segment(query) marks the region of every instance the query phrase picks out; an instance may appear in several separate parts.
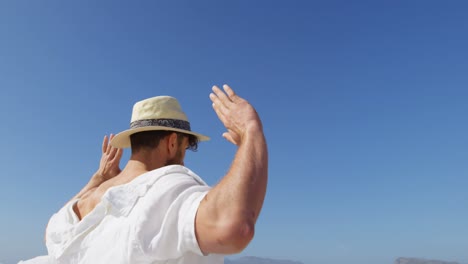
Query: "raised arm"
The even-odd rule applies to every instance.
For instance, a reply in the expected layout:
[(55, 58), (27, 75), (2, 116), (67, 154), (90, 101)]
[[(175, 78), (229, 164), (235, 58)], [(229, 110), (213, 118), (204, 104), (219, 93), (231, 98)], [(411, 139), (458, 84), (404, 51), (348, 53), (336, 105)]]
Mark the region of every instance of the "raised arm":
[[(90, 180), (83, 188), (80, 192), (75, 195), (71, 200), (75, 199), (79, 199), (86, 195), (90, 191), (96, 188), (101, 184), (109, 179), (114, 177), (120, 173), (119, 163), (122, 156), (123, 150), (115, 148), (110, 146), (109, 142), (113, 137), (112, 133), (109, 138), (105, 135), (103, 140), (102, 147), (102, 154), (99, 167), (97, 171), (93, 175)], [(46, 234), (44, 237), (44, 241), (46, 241)], [(47, 225), (46, 228), (47, 231)]]
[(268, 169), (268, 159), (267, 146), (260, 118), (254, 108), (245, 100), (240, 97), (228, 86), (223, 85), (225, 93), (215, 86), (210, 96), (215, 112), (228, 131), (222, 135), (230, 142), (238, 146), (231, 168), (218, 184), (209, 192), (199, 206), (195, 223), (195, 228), (198, 242), (201, 249), (205, 254), (209, 253), (232, 254), (242, 251), (249, 243), (254, 235), (255, 224), (261, 210), (266, 192)]
[(122, 156), (123, 151), (124, 150), (112, 147), (109, 143), (114, 136), (115, 135), (111, 134), (108, 140), (106, 135), (103, 140), (102, 147), (102, 154), (99, 167), (90, 180), (83, 188), (79, 193), (75, 195), (72, 199), (82, 198), (87, 193), (91, 190), (95, 189), (101, 184), (109, 179), (114, 177), (120, 173), (121, 171), (119, 167), (120, 160)]

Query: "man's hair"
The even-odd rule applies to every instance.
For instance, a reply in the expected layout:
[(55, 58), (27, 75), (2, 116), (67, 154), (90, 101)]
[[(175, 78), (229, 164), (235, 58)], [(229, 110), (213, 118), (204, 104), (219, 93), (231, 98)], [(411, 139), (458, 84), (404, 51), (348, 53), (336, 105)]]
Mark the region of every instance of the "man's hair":
[(159, 130), (154, 131), (145, 131), (136, 133), (131, 135), (130, 137), (132, 154), (136, 153), (142, 149), (149, 149), (156, 148), (159, 144), (161, 140), (173, 133), (177, 134), (179, 144), (181, 144), (183, 137), (188, 137), (189, 144), (187, 148), (193, 151), (197, 150), (199, 141), (197, 137), (193, 135), (173, 131)]

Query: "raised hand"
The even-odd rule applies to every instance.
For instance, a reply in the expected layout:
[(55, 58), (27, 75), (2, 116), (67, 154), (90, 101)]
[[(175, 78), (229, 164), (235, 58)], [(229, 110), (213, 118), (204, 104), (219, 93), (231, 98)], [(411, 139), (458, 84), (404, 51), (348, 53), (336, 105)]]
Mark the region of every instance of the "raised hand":
[(102, 179), (103, 182), (118, 175), (121, 171), (119, 167), (120, 160), (123, 154), (123, 150), (118, 148), (113, 148), (109, 143), (115, 135), (111, 134), (108, 140), (107, 135), (104, 137), (102, 145), (102, 154), (99, 168), (97, 173)]
[(210, 93), (210, 98), (213, 103), (213, 107), (219, 118), (226, 128), (227, 132), (223, 133), (223, 137), (225, 138), (230, 142), (236, 145), (240, 145), (247, 131), (253, 129), (262, 131), (262, 125), (259, 117), (255, 109), (244, 99), (235, 94), (235, 92), (227, 85), (223, 85), (224, 92), (220, 90), (217, 86), (212, 86), (213, 93)]

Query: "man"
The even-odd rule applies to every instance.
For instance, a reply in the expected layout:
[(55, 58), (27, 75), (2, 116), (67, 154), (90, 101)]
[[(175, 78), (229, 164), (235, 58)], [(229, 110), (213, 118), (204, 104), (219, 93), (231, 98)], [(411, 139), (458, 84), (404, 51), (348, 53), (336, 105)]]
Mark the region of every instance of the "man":
[(130, 129), (111, 137), (111, 145), (118, 148), (131, 147), (132, 153), (129, 161), (121, 172), (117, 166), (121, 153), (108, 146), (104, 146), (105, 152), (100, 166), (108, 164), (107, 174), (116, 176), (107, 178), (98, 172), (84, 189), (51, 218), (46, 233), (46, 240), (50, 262), (63, 263), (223, 263), (223, 255), (238, 253), (246, 247), (254, 236), (254, 227), (262, 206), (266, 190), (268, 165), (267, 148), (260, 118), (254, 108), (245, 100), (240, 97), (228, 86), (224, 85), (224, 92), (215, 86), (210, 96), (214, 110), (227, 130), (222, 136), (238, 147), (235, 157), (228, 172), (217, 185), (211, 188), (199, 177), (183, 165), (186, 148), (196, 149), (198, 142), (210, 139), (190, 130), (190, 124), (175, 98), (163, 96), (146, 99), (134, 105)]

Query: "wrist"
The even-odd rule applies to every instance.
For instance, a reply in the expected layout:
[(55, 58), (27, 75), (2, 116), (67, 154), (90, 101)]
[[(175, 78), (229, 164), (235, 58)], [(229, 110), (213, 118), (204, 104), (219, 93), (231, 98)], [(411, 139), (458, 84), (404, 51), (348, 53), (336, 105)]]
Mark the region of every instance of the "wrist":
[(247, 126), (242, 136), (242, 142), (254, 141), (258, 141), (259, 139), (264, 137), (263, 130), (261, 123), (255, 123)]
[(105, 181), (105, 179), (103, 175), (99, 172), (96, 172), (93, 176), (90, 181), (90, 184), (95, 185), (100, 185), (101, 183)]
[(245, 130), (244, 135), (254, 135), (263, 134), (263, 128), (261, 123), (259, 122), (251, 122), (250, 124), (246, 125), (246, 126)]

